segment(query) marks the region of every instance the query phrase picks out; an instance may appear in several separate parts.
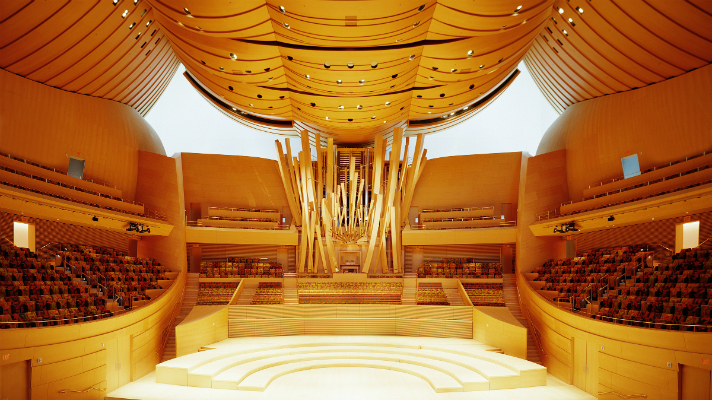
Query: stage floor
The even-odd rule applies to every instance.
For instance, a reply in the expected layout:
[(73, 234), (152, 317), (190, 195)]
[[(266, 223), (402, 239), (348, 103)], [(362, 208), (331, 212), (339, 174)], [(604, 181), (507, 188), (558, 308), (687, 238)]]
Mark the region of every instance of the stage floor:
[(497, 353), (493, 348), (473, 340), (414, 337), (370, 336), (286, 336), (280, 337), (228, 339), (205, 347), (209, 350), (177, 358), (158, 365), (157, 371), (107, 394), (106, 399), (167, 400), (212, 399), (283, 399), (287, 398), (317, 400), (324, 399), (405, 399), (409, 400), (446, 399), (593, 399), (596, 398), (547, 374), (543, 367), (523, 360)]

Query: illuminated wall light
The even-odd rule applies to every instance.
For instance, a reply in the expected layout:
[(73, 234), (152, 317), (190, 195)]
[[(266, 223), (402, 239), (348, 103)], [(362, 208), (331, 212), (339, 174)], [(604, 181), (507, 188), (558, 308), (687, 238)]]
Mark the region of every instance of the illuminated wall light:
[(575, 26), (576, 25), (571, 17), (570, 19), (569, 17), (568, 22), (573, 26)]
[(522, 5), (519, 5), (515, 10), (514, 12), (517, 13), (522, 9)]
[(558, 12), (561, 14), (565, 13), (564, 12), (563, 8), (559, 7), (558, 8)]
[(562, 33), (566, 35), (567, 37), (568, 35), (568, 34), (566, 30), (564, 30), (566, 29), (562, 30)]
[(113, 0), (113, 2), (112, 2), (114, 6), (117, 4), (118, 4), (119, 0)]
[(138, 5), (137, 4), (139, 0), (134, 0), (134, 5)]

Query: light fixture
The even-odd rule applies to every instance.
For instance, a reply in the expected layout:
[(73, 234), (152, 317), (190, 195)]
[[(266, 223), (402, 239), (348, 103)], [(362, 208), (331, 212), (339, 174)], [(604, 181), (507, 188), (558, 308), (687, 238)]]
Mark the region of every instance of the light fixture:
[(290, 29), (290, 25), (289, 24), (285, 22), (284, 24), (283, 22), (284, 27), (288, 29)]
[(467, 57), (472, 57), (474, 53), (473, 50), (469, 50), (467, 53)]
[(615, 219), (616, 218), (612, 215), (608, 217), (608, 221), (614, 221)]
[(339, 110), (343, 110), (344, 108), (343, 104), (342, 106), (341, 104), (338, 108)]
[(418, 26), (420, 23), (420, 21), (419, 21), (413, 24), (413, 26), (414, 28)]
[(340, 79), (335, 82), (339, 85), (343, 84), (342, 83), (342, 79), (341, 81)]
[(388, 100), (385, 104), (385, 106), (390, 106), (391, 102), (388, 102)]
[(558, 12), (561, 14), (565, 13), (564, 12), (563, 8), (559, 7), (558, 8)]
[(324, 67), (328, 69), (329, 67), (330, 69), (330, 64), (328, 63), (324, 63)]
[(233, 53), (230, 53), (230, 57), (232, 60), (236, 60), (237, 59), (237, 55)]
[(361, 110), (363, 108), (362, 105), (358, 105), (355, 107), (359, 110)]
[(330, 120), (330, 119), (327, 115), (325, 118), (326, 120)]
[(378, 65), (378, 63), (376, 62), (372, 62), (371, 65), (372, 68), (376, 68)]
[(353, 62), (349, 62), (347, 65), (348, 68), (351, 69), (354, 67), (354, 63)]
[(306, 74), (303, 76), (307, 79), (310, 79), (310, 75)]
[(409, 58), (409, 60), (413, 60), (415, 57), (415, 55), (410, 55)]
[(579, 14), (583, 14), (584, 10), (581, 8), (577, 6), (576, 9), (579, 13)]
[(127, 11), (126, 9), (122, 15), (122, 18), (126, 18), (126, 17), (129, 13), (128, 9)]
[(92, 221), (97, 222), (99, 221), (99, 218), (97, 216), (93, 216), (92, 219)]
[(364, 85), (365, 83), (365, 79), (364, 81), (363, 79), (359, 81), (360, 86), (361, 85)]
[(421, 12), (425, 7), (424, 3), (423, 5), (419, 6), (418, 11), (419, 12)]
[(564, 30), (566, 29), (562, 30), (562, 33), (566, 35), (567, 37), (568, 35), (568, 34), (566, 30)]
[(129, 29), (131, 29), (137, 24), (134, 22), (130, 24)]
[(514, 12), (517, 13), (522, 9), (522, 5), (519, 5), (515, 10)]
[(279, 6), (278, 8), (280, 12), (284, 14), (285, 12), (286, 14), (286, 11), (284, 7), (283, 6)]
[(146, 27), (149, 27), (152, 22), (152, 20), (149, 20), (146, 25)]
[(192, 15), (190, 11), (186, 8), (183, 9), (186, 14), (190, 16), (191, 15)]
[(119, 0), (113, 0), (113, 5), (116, 5), (117, 4)]
[(372, 116), (371, 118), (372, 120), (376, 118), (376, 116)]

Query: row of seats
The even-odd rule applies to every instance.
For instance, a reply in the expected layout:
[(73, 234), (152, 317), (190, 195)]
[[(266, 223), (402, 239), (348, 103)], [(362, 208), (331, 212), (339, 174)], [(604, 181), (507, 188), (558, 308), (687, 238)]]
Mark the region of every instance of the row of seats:
[(229, 303), (239, 283), (240, 282), (200, 282), (199, 287), (197, 305), (225, 305)]
[(476, 262), (470, 258), (447, 258), (440, 261), (426, 261), (418, 267), (417, 273), (419, 278), (461, 278), (466, 279), (489, 278), (502, 278), (502, 267), (501, 263), (486, 263)]
[(465, 291), (473, 305), (474, 306), (486, 306), (505, 307), (503, 283), (463, 283), (462, 284)]
[[(703, 181), (669, 190), (659, 192), (645, 196), (632, 198), (598, 206), (586, 208), (566, 213), (562, 213), (561, 216), (568, 216), (615, 206), (651, 198), (660, 196), (696, 187), (712, 183), (712, 179)], [(688, 171), (681, 175), (677, 174), (667, 178), (666, 180), (681, 176), (685, 176), (687, 174), (712, 167), (712, 164), (707, 166), (701, 167), (694, 170)], [(591, 200), (589, 198), (583, 201)]]
[(245, 258), (229, 258), (227, 262), (201, 262), (201, 277), (210, 278), (282, 278), (284, 273), (281, 265), (279, 262)]
[(416, 303), (419, 305), (451, 305), (447, 299), (447, 296), (443, 288), (441, 283), (418, 283), (418, 286), (416, 294)]
[(283, 295), (283, 287), (282, 282), (259, 282), (258, 286), (252, 299), (251, 304), (255, 305), (278, 304), (284, 304)]
[(401, 298), (403, 286), (402, 282), (299, 282), (297, 287), (300, 304), (401, 304)]
[[(62, 170), (50, 167), (39, 163), (24, 159), (13, 156), (10, 154), (0, 152), (0, 157), (4, 157), (38, 167), (46, 170), (52, 172), (57, 173), (63, 175), (67, 175), (67, 171)], [(90, 181), (96, 184), (106, 186), (112, 186), (105, 183), (97, 181), (92, 180)], [(107, 197), (103, 193), (102, 196)]]
[(491, 216), (475, 216), (471, 217), (467, 217), (447, 218), (438, 218), (424, 219), (421, 221), (422, 223), (439, 222), (445, 222), (468, 221), (491, 220), (495, 220), (495, 217)]
[(80, 322), (112, 316), (114, 314), (106, 309), (106, 298), (99, 295), (98, 290), (93, 290), (86, 282), (62, 267), (55, 266), (54, 262), (39, 259), (37, 254), (23, 248), (3, 246), (0, 250), (0, 328), (5, 329), (19, 327), (49, 326), (75, 322)]
[(617, 323), (652, 328), (712, 332), (712, 319), (710, 315), (712, 294), (712, 253), (706, 249), (684, 249), (669, 260), (661, 262), (654, 261), (653, 253), (644, 246), (637, 245), (603, 250), (572, 259), (550, 260), (543, 266), (535, 271), (539, 275), (533, 280), (547, 282), (541, 289), (558, 291), (559, 295), (554, 297), (554, 301), (566, 300), (574, 310), (582, 309), (590, 302), (591, 318)]

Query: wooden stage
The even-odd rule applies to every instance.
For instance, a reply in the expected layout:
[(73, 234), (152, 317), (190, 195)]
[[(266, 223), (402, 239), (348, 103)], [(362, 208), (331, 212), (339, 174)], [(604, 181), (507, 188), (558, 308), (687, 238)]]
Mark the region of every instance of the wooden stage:
[(593, 397), (548, 375), (545, 368), (537, 364), (503, 354), (497, 348), (467, 339), (380, 336), (287, 336), (255, 338), (231, 338), (204, 347), (201, 351), (158, 364), (155, 372), (107, 394), (106, 399), (271, 399), (296, 398), (323, 399), (526, 399), (593, 399)]

